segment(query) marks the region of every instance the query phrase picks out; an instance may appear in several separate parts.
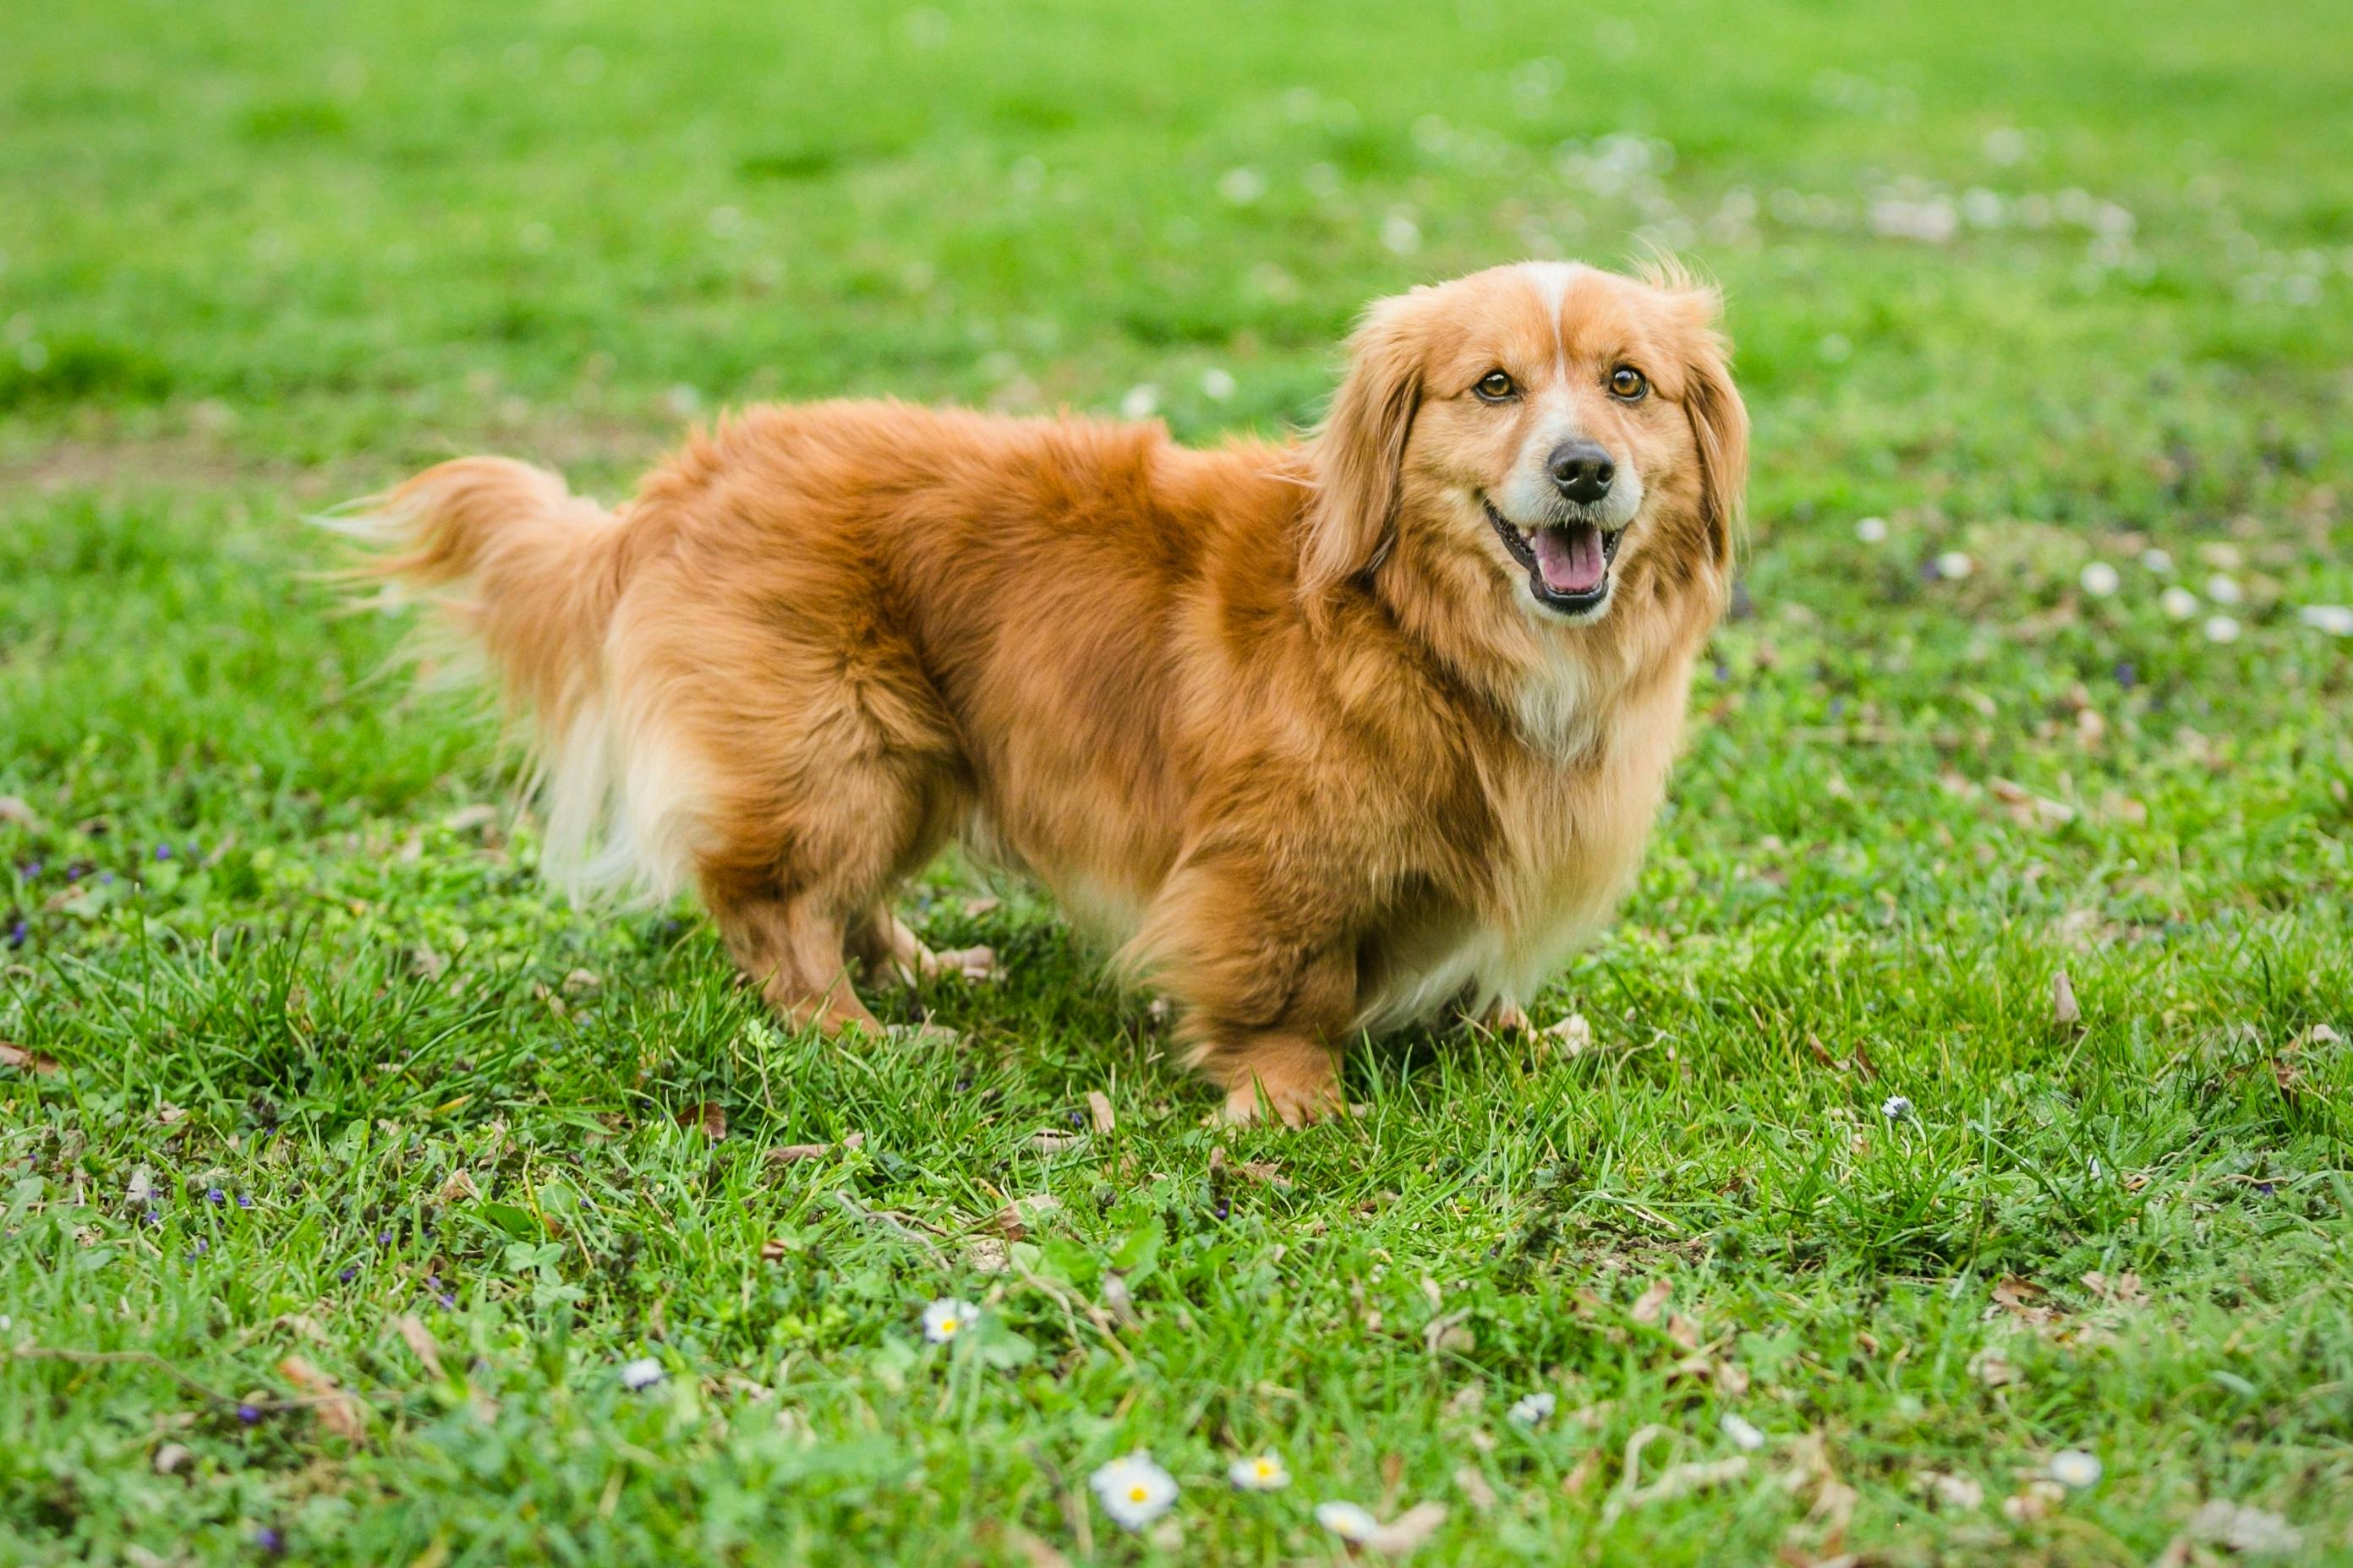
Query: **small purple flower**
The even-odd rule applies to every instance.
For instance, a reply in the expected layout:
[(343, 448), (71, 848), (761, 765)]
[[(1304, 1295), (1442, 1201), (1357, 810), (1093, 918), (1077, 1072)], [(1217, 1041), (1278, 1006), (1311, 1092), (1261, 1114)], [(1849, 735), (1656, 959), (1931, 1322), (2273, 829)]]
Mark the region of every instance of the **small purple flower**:
[(429, 1289), (438, 1291), (441, 1285), (438, 1272), (429, 1272), (426, 1277), (426, 1282)]
[(2254, 1184), (2254, 1190), (2263, 1195), (2273, 1195), (2276, 1191), (2277, 1184), (2270, 1181), (2262, 1181)]
[(110, 885), (115, 880), (114, 873), (110, 870), (103, 870), (99, 875), (99, 880), (101, 884)]
[(1217, 1201), (1214, 1208), (1215, 1217), (1221, 1222), (1226, 1221), (1229, 1216), (1229, 1200), (1221, 1195)]
[(28, 926), (26, 921), (19, 919), (11, 926), (8, 936), (8, 945), (12, 950), (23, 948), (28, 939)]
[(262, 1418), (262, 1412), (253, 1405), (241, 1403), (237, 1407), (237, 1417), (243, 1424), (248, 1426), (258, 1425)]
[(208, 1252), (208, 1241), (201, 1237), (194, 1241), (194, 1250), (196, 1255), (201, 1256)]
[(84, 868), (78, 866), (69, 866), (66, 874), (67, 879), (69, 883), (78, 881), (84, 874)]
[(28, 880), (38, 877), (44, 869), (44, 863), (37, 860), (27, 863), (23, 868), (22, 875)]
[(2113, 674), (2119, 687), (2126, 690), (2132, 690), (2137, 683), (2137, 668), (2131, 660), (2121, 660), (2115, 665)]
[(210, 1187), (206, 1194), (206, 1201), (216, 1206), (224, 1204), (227, 1200), (224, 1191), (217, 1187)]
[(376, 1241), (379, 1246), (387, 1247), (392, 1245), (394, 1238), (392, 1231), (387, 1230), (377, 1233)]
[(171, 847), (167, 844), (158, 844), (154, 851), (154, 858), (158, 861), (169, 860), (173, 852)]
[(241, 1209), (250, 1210), (255, 1206), (255, 1203), (249, 1194), (240, 1193), (236, 1199), (237, 1205)]
[(356, 1266), (347, 1266), (339, 1271), (338, 1278), (340, 1281), (348, 1284), (354, 1279), (358, 1272)]
[(144, 1222), (151, 1226), (160, 1226), (163, 1222), (160, 1211), (151, 1208), (144, 1213)]
[(458, 1303), (453, 1293), (443, 1292), (438, 1295), (438, 1300), (443, 1309), (454, 1310)]
[(255, 1541), (258, 1547), (266, 1553), (273, 1556), (282, 1555), (286, 1549), (282, 1533), (274, 1527), (263, 1527), (256, 1532)]

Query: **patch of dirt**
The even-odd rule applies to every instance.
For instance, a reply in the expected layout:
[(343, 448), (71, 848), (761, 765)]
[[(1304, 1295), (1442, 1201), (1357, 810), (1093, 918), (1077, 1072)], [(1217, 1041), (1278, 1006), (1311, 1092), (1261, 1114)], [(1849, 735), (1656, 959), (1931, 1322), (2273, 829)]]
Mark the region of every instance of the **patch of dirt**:
[[(359, 448), (314, 461), (298, 460), (242, 437), (235, 416), (199, 405), (168, 426), (94, 418), (64, 432), (0, 431), (0, 494), (118, 498), (169, 493), (274, 492), (306, 507), (328, 505), (380, 489), (437, 461), (478, 451), (507, 454), (564, 471), (590, 494), (617, 495), (635, 475), (684, 437), (687, 422), (650, 409), (641, 417), (551, 410), (517, 416), (489, 416), (469, 430), (445, 419), (423, 420), (378, 448)], [(398, 426), (394, 415), (381, 422), (389, 429)]]

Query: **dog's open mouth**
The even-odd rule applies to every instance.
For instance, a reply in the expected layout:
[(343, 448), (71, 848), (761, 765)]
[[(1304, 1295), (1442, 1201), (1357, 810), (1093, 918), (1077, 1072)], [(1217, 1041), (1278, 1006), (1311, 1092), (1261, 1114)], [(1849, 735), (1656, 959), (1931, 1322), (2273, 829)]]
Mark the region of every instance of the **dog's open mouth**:
[(1512, 523), (1483, 495), (1480, 500), (1489, 521), (1512, 557), (1528, 572), (1532, 592), (1539, 603), (1565, 614), (1578, 614), (1597, 607), (1609, 595), (1609, 573), (1624, 531), (1609, 531), (1591, 522), (1577, 521), (1541, 524), (1526, 531)]

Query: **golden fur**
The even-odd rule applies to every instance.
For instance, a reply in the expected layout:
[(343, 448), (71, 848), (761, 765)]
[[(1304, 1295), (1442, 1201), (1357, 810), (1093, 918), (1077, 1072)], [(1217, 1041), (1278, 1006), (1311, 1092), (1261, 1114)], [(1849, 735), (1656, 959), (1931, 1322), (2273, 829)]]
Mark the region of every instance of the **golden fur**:
[[(436, 588), (534, 726), (553, 869), (696, 889), (735, 957), (783, 1016), (831, 1027), (874, 1022), (851, 988), (852, 967), (986, 972), (987, 953), (929, 954), (891, 911), (892, 890), (952, 838), (1029, 873), (1179, 1007), (1189, 1058), (1228, 1092), (1228, 1114), (1310, 1120), (1339, 1104), (1336, 1056), (1348, 1037), (1459, 1003), (1514, 1005), (1607, 916), (1633, 877), (1678, 740), (1694, 658), (1725, 603), (1745, 463), (1746, 419), (1728, 377), (1712, 294), (1672, 274), (1639, 281), (1563, 263), (1501, 268), (1380, 302), (1366, 316), (1326, 424), (1302, 443), (1182, 448), (1159, 426), (998, 417), (873, 402), (754, 407), (692, 438), (617, 512), (575, 499), (547, 472), (491, 457), (445, 462), (393, 491), (377, 518), (401, 549), (380, 571)], [(1480, 500), (1529, 493), (1531, 453), (1562, 430), (1601, 443), (1641, 507), (1616, 539), (1601, 611), (1567, 620), (1543, 606)], [(1516, 395), (1494, 404), (1472, 390), (1493, 369), (1508, 371)], [(1619, 365), (1648, 376), (1640, 403), (1611, 395)]]

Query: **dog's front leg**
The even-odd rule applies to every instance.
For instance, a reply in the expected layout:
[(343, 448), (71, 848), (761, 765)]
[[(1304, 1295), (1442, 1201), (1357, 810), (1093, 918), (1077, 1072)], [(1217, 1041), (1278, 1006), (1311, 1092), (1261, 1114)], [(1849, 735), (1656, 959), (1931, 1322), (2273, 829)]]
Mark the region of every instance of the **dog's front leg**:
[(1328, 889), (1303, 889), (1292, 899), (1264, 878), (1260, 856), (1232, 856), (1219, 864), (1192, 863), (1177, 874), (1155, 907), (1138, 943), (1155, 980), (1182, 1008), (1179, 1030), (1190, 1064), (1228, 1093), (1222, 1117), (1231, 1122), (1249, 1122), (1271, 1113), (1293, 1127), (1313, 1122), (1345, 1108), (1339, 1080), (1340, 1051), (1357, 1009), (1356, 944), (1332, 913)]

